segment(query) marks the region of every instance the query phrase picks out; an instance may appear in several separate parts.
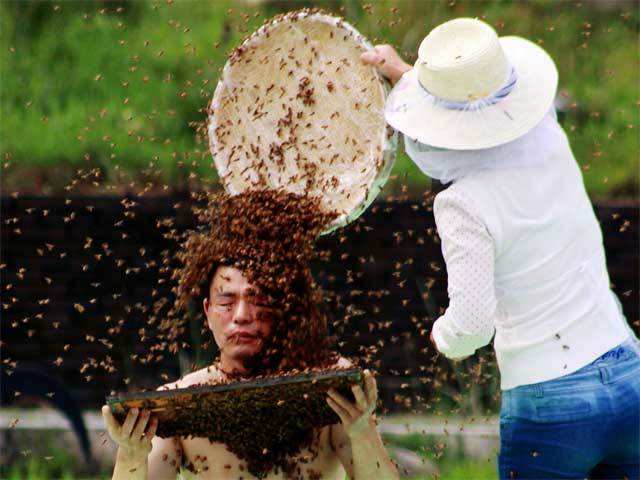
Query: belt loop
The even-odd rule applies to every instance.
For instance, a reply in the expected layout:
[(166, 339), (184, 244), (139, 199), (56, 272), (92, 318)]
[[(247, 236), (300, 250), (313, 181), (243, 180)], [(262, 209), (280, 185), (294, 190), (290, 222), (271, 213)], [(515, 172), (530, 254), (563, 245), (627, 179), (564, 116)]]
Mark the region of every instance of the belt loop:
[(535, 397), (538, 398), (542, 398), (544, 395), (544, 393), (542, 385), (536, 384), (535, 386), (534, 384), (534, 389)]
[(610, 379), (610, 369), (607, 367), (602, 366), (598, 367), (600, 373), (600, 377), (603, 384), (605, 384), (609, 383)]

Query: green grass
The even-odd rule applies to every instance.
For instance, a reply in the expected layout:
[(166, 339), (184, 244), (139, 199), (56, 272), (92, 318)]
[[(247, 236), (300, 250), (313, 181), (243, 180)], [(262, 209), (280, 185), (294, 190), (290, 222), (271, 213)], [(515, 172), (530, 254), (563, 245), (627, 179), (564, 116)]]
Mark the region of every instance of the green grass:
[(450, 461), (442, 463), (439, 478), (443, 480), (489, 480), (498, 478), (495, 460), (487, 461), (483, 461), (465, 459), (457, 461)]
[(74, 452), (78, 450), (76, 440), (55, 430), (37, 431), (18, 430), (6, 432), (6, 444), (0, 464), (0, 479), (19, 480), (78, 479), (84, 478), (99, 479), (106, 479), (111, 478), (112, 470), (111, 466), (102, 466), (96, 465), (89, 468)]
[[(88, 473), (88, 469), (69, 449), (60, 444), (59, 436), (51, 432), (45, 432), (36, 437), (21, 435), (13, 439), (20, 445), (21, 452), (5, 465), (0, 465), (0, 478), (12, 480), (24, 479), (35, 480), (64, 479), (109, 479), (113, 471), (111, 465), (104, 465)], [(496, 478), (495, 454), (486, 459), (465, 457), (459, 448), (444, 437), (438, 436), (426, 436), (417, 434), (395, 435), (383, 435), (386, 444), (390, 447), (399, 447), (412, 451), (437, 468), (436, 474), (421, 477), (413, 476), (410, 480), (426, 479), (475, 480)]]
[(96, 474), (90, 475), (83, 472), (83, 469), (78, 466), (79, 461), (67, 451), (54, 447), (50, 447), (46, 455), (38, 456), (26, 453), (16, 460), (12, 462), (10, 466), (3, 465), (0, 469), (0, 478), (10, 480), (22, 480), (26, 479), (31, 480), (78, 480), (82, 478), (87, 478), (105, 480), (111, 478), (112, 469), (104, 469)]
[(75, 474), (70, 466), (66, 465), (52, 465), (55, 459), (50, 462), (40, 459), (31, 458), (19, 466), (15, 466), (9, 469), (10, 470), (1, 477), (10, 480), (20, 480), (24, 479), (35, 480), (56, 479), (71, 480), (76, 478)]
[(404, 435), (384, 435), (384, 439), (387, 445), (404, 448), (412, 451), (420, 456), (437, 468), (437, 473), (425, 476), (409, 476), (411, 480), (433, 479), (450, 480), (488, 480), (497, 478), (496, 455), (491, 455), (488, 459), (466, 457), (457, 449), (447, 444), (443, 437), (426, 436), (418, 434), (406, 434)]
[[(434, 26), (456, 16), (479, 16), (494, 26), (500, 35), (519, 34), (542, 44), (556, 60), (560, 73), (560, 89), (573, 106), (563, 122), (583, 170), (588, 190), (592, 196), (638, 196), (638, 56), (629, 53), (637, 50), (639, 14), (632, 1), (597, 10), (590, 2), (430, 1), (377, 1), (367, 10), (356, 0), (327, 2), (268, 2), (256, 5), (226, 1), (198, 2), (21, 2), (0, 2), (0, 39), (3, 46), (0, 55), (0, 153), (3, 159), (3, 182), (9, 191), (24, 189), (60, 192), (76, 170), (100, 169), (99, 183), (126, 185), (134, 180), (136, 189), (147, 183), (166, 183), (173, 188), (202, 185), (216, 180), (205, 139), (197, 130), (229, 51), (266, 19), (281, 11), (313, 4), (341, 14), (375, 43), (392, 43), (412, 62), (421, 38)], [(413, 194), (422, 192), (430, 183), (401, 151), (393, 173), (397, 178), (389, 191), (398, 193), (405, 182)], [(82, 180), (90, 186), (94, 178)]]
[[(11, 466), (0, 468), (0, 478), (10, 480), (56, 480), (60, 479), (64, 480), (95, 479), (105, 480), (111, 478), (111, 469), (106, 469), (100, 473), (93, 475), (80, 474), (75, 464), (76, 460), (64, 451), (55, 451), (48, 455), (48, 459), (30, 456), (25, 457)], [(445, 456), (436, 461), (432, 460), (438, 468), (438, 473), (431, 475), (406, 477), (412, 480), (424, 480), (428, 479), (439, 480), (488, 480), (497, 478), (495, 459), (482, 460), (459, 457)]]

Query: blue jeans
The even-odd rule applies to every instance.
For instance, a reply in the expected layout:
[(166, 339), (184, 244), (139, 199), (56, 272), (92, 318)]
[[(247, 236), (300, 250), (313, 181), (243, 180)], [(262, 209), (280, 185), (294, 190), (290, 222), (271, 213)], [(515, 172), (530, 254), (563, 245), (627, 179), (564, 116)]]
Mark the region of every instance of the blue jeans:
[(557, 379), (503, 391), (500, 418), (501, 447), (499, 457), (499, 479), (554, 479), (559, 478), (582, 479), (640, 479), (640, 344), (636, 338), (632, 337), (622, 344), (576, 372)]

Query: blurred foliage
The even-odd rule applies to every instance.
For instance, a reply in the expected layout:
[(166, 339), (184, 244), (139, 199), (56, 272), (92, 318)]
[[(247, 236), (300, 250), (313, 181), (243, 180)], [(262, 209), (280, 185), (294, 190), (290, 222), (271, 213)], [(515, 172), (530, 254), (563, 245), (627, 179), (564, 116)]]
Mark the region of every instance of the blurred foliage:
[[(59, 435), (59, 432), (43, 434), (42, 432), (31, 432), (32, 442), (41, 445), (38, 453), (25, 450), (7, 464), (0, 466), (0, 478), (11, 480), (19, 480), (24, 479), (35, 480), (110, 479), (112, 472), (112, 465), (95, 465), (88, 467), (82, 463), (74, 453), (55, 444), (50, 438), (54, 435)], [(465, 456), (459, 448), (454, 454), (448, 449), (444, 438), (413, 434), (403, 435), (384, 435), (383, 439), (389, 447), (398, 447), (412, 451), (436, 467), (437, 474), (411, 477), (410, 480), (485, 480), (497, 478), (496, 456), (484, 459)]]
[[(540, 43), (554, 57), (560, 71), (560, 92), (564, 105), (561, 118), (583, 170), (587, 187), (592, 196), (638, 196), (638, 11), (636, 2), (614, 1), (573, 2), (443, 1), (378, 1), (369, 5), (351, 0), (327, 2), (254, 1), (248, 2), (203, 1), (31, 2), (0, 2), (1, 53), (0, 134), (5, 192), (28, 190), (47, 193), (89, 190), (135, 191), (165, 189), (200, 188), (216, 180), (206, 140), (196, 129), (206, 120), (205, 110), (229, 51), (266, 19), (280, 12), (313, 5), (341, 14), (375, 43), (390, 43), (399, 48), (410, 62), (415, 60), (418, 44), (432, 27), (457, 16), (478, 16), (493, 25), (500, 35), (521, 35)], [(430, 183), (401, 151), (387, 193), (406, 191), (419, 194)]]
[(400, 435), (392, 434), (382, 434), (383, 440), (388, 447), (398, 447), (412, 451), (437, 468), (437, 473), (429, 475), (408, 476), (409, 480), (424, 480), (428, 479), (439, 480), (489, 480), (498, 478), (497, 460), (496, 455), (491, 455), (487, 459), (469, 457), (464, 455), (462, 445), (452, 449), (447, 443), (452, 439), (441, 436), (433, 436), (413, 433)]
[[(100, 479), (110, 479), (113, 469), (112, 465), (100, 465), (95, 462), (91, 465), (87, 465), (81, 458), (71, 442), (65, 445), (64, 434), (58, 431), (28, 431), (13, 431), (11, 437), (6, 432), (8, 442), (3, 453), (8, 456), (0, 466), (0, 478), (8, 480), (47, 480), (51, 479), (62, 480), (78, 480), (83, 478)], [(21, 446), (20, 451), (16, 452), (17, 445)], [(29, 446), (32, 448), (23, 448)]]

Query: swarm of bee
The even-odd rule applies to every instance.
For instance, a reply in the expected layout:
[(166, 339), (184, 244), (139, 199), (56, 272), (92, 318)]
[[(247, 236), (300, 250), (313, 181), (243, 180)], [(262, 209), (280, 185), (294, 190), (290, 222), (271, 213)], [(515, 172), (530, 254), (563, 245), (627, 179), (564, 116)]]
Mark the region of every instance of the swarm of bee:
[[(208, 125), (201, 124), (196, 148), (181, 152), (171, 134), (162, 133), (162, 112), (175, 120), (171, 128), (181, 128), (187, 115), (158, 101), (141, 122), (142, 110), (133, 87), (136, 81), (175, 85), (178, 101), (209, 96), (217, 62), (207, 58), (181, 84), (177, 75), (143, 68), (151, 50), (154, 57), (166, 59), (170, 50), (154, 38), (145, 38), (137, 47), (123, 13), (129, 6), (101, 6), (76, 13), (87, 29), (98, 29), (104, 19), (114, 18), (111, 28), (119, 34), (112, 50), (129, 59), (122, 71), (120, 88), (108, 92), (121, 95), (123, 108), (109, 109), (98, 101), (88, 103), (86, 125), (70, 132), (60, 143), (86, 142), (97, 131), (112, 150), (101, 159), (88, 144), (79, 169), (71, 165), (69, 171), (50, 168), (44, 178), (28, 174), (8, 176), (26, 164), (19, 151), (3, 151), (3, 185), (9, 198), (3, 198), (3, 256), (0, 268), (3, 278), (2, 370), (8, 378), (22, 366), (36, 360), (77, 389), (78, 372), (91, 408), (111, 389), (145, 386), (173, 378), (176, 368), (175, 355), (195, 345), (185, 337), (194, 328), (185, 324), (190, 297), (197, 295), (201, 270), (188, 268), (173, 256), (173, 243), (161, 241), (160, 230), (171, 241), (190, 223), (189, 205), (200, 198), (195, 191), (186, 199), (148, 201), (146, 197), (189, 186), (196, 191), (209, 186), (207, 177), (195, 169), (199, 159), (209, 159), (207, 150), (198, 148)], [(331, 264), (323, 265), (317, 277), (336, 289), (336, 317), (333, 322), (334, 332), (349, 331), (337, 345), (342, 351), (357, 352), (362, 362), (381, 371), (384, 394), (384, 379), (399, 385), (398, 393), (383, 400), (417, 414), (473, 414), (469, 422), (479, 421), (486, 405), (496, 405), (498, 393), (493, 355), (487, 354), (461, 368), (437, 358), (427, 342), (431, 322), (443, 311), (444, 264), (434, 261), (437, 238), (434, 226), (398, 205), (411, 197), (407, 176), (397, 178), (397, 192), (385, 199), (390, 203), (370, 208), (372, 223), (355, 222), (337, 236), (321, 240), (320, 247), (331, 248)], [(345, 22), (297, 37), (296, 48), (279, 48), (276, 58), (256, 55), (253, 40), (274, 38), (277, 28), (310, 23), (295, 13), (276, 18), (232, 52), (229, 66), (262, 72), (273, 60), (277, 73), (287, 77), (287, 86), (279, 85), (268, 71), (234, 90), (224, 81), (210, 108), (201, 111), (213, 116), (225, 94), (227, 108), (241, 113), (242, 121), (217, 115), (208, 136), (226, 190), (237, 194), (245, 184), (252, 188), (282, 184), (298, 195), (313, 190), (309, 178), (322, 178), (323, 195), (340, 215), (348, 208), (338, 198), (355, 201), (366, 192), (368, 175), (384, 177), (390, 135), (380, 142), (333, 129), (338, 120), (361, 118), (380, 104), (368, 101), (337, 102), (347, 92), (379, 95), (375, 81), (355, 87), (339, 77), (355, 65), (347, 54), (336, 55), (340, 61), (322, 62), (315, 35), (322, 35), (322, 43), (359, 41), (358, 36), (339, 29)], [(621, 122), (581, 165), (586, 175), (607, 157), (606, 141), (621, 143), (637, 128), (623, 113), (580, 111), (581, 98), (569, 89), (559, 92), (571, 114), (565, 128), (574, 135), (610, 114)], [(388, 32), (413, 32), (424, 28), (419, 19), (432, 16), (422, 3), (406, 2), (399, 8), (364, 4), (360, 8), (375, 19), (369, 32), (377, 43), (400, 41)], [(152, 5), (149, 14), (171, 12), (167, 23), (175, 32), (162, 40), (174, 44), (188, 36), (177, 54), (187, 58), (211, 45), (190, 36), (173, 0)], [(325, 165), (338, 168), (360, 158), (363, 151), (375, 158), (373, 170), (351, 169), (359, 177), (351, 194), (344, 177), (316, 175), (308, 151), (323, 158)], [(613, 229), (615, 242), (637, 240), (637, 218), (613, 208), (600, 215)], [(627, 25), (633, 16), (624, 8), (610, 28), (600, 31), (585, 20), (579, 49), (582, 53)], [(121, 161), (122, 131), (134, 144), (155, 145), (136, 177)], [(246, 34), (254, 27), (241, 7), (228, 10), (224, 33), (212, 43), (214, 48), (226, 47), (231, 30)], [(49, 112), (48, 102), (29, 87), (24, 89), (24, 108), (42, 112), (43, 124), (60, 119)], [(450, 15), (483, 16), (485, 9), (476, 2), (457, 2), (449, 4)], [(538, 43), (549, 42), (563, 29), (559, 19), (548, 17), (552, 24), (540, 23)], [(167, 184), (159, 157), (169, 154), (183, 179)], [(182, 270), (175, 288), (181, 299), (176, 304), (168, 286), (175, 262)], [(616, 281), (626, 308), (638, 288)], [(499, 31), (511, 30), (518, 25), (495, 17), (495, 11), (487, 17)], [(11, 39), (6, 57), (24, 57), (26, 49)], [(116, 200), (74, 196), (98, 192), (124, 196)], [(417, 286), (424, 304), (420, 307), (405, 293)], [(382, 358), (400, 345), (406, 346), (404, 358)], [(110, 73), (95, 71), (94, 85), (103, 86)], [(411, 206), (416, 215), (430, 211), (429, 201), (420, 206), (419, 201)], [(31, 193), (61, 193), (60, 198), (28, 198)], [(443, 456), (447, 444), (439, 443), (427, 455)], [(50, 4), (54, 18), (68, 7)], [(293, 364), (318, 360), (293, 356)], [(272, 128), (276, 139), (267, 142), (266, 128)], [(20, 428), (20, 418), (13, 418), (8, 428)], [(281, 365), (269, 364), (260, 368), (276, 372)], [(382, 255), (373, 242), (389, 247)], [(397, 303), (398, 312), (389, 310), (389, 300)], [(635, 331), (640, 327), (637, 316), (632, 316)], [(25, 398), (24, 392), (14, 392), (16, 400)], [(409, 60), (416, 52), (402, 52)], [(148, 305), (155, 301), (156, 315)], [(289, 176), (293, 164), (300, 167)]]
[[(338, 417), (325, 402), (328, 388), (332, 388), (348, 396), (349, 387), (362, 378), (360, 370), (335, 367), (330, 369), (311, 368), (301, 371), (294, 369), (274, 375), (258, 375), (246, 380), (227, 378), (214, 384), (198, 384), (186, 389), (146, 393), (133, 399), (131, 395), (114, 399), (114, 404), (133, 402), (140, 408), (154, 409), (160, 420), (156, 435), (163, 438), (194, 437), (206, 438), (213, 442), (225, 443), (226, 447), (245, 463), (248, 472), (261, 479), (273, 470), (277, 473), (281, 470), (287, 473), (287, 478), (301, 478), (297, 461), (302, 457), (311, 460), (317, 453), (317, 448), (314, 444), (322, 427), (340, 422)], [(194, 471), (198, 470), (198, 465), (187, 464), (186, 468)], [(119, 418), (124, 419), (125, 411), (120, 409)], [(307, 447), (308, 453), (299, 453), (303, 446)]]
[[(218, 265), (228, 265), (240, 269), (250, 282), (257, 286), (275, 307), (277, 314), (276, 330), (259, 370), (271, 373), (293, 368), (301, 369), (326, 365), (335, 360), (330, 352), (326, 318), (317, 307), (321, 294), (311, 275), (309, 262), (314, 256), (314, 243), (319, 233), (336, 215), (321, 211), (319, 200), (278, 190), (253, 190), (233, 196), (221, 192), (210, 196), (207, 206), (197, 210), (199, 229), (188, 231), (176, 256), (180, 266), (174, 272), (176, 302), (174, 311), (176, 315), (185, 312), (191, 298), (208, 293), (208, 282)], [(175, 329), (175, 322), (169, 328)]]
[(267, 22), (233, 51), (224, 69), (209, 108), (208, 137), (216, 168), (226, 190), (235, 193), (255, 188), (279, 188), (320, 198), (324, 210), (339, 212), (329, 229), (341, 227), (360, 214), (373, 200), (388, 177), (395, 153), (395, 133), (386, 127), (383, 113), (387, 86), (374, 69), (363, 64), (359, 57), (370, 45), (353, 27), (341, 19), (318, 10), (305, 9), (277, 16)]

